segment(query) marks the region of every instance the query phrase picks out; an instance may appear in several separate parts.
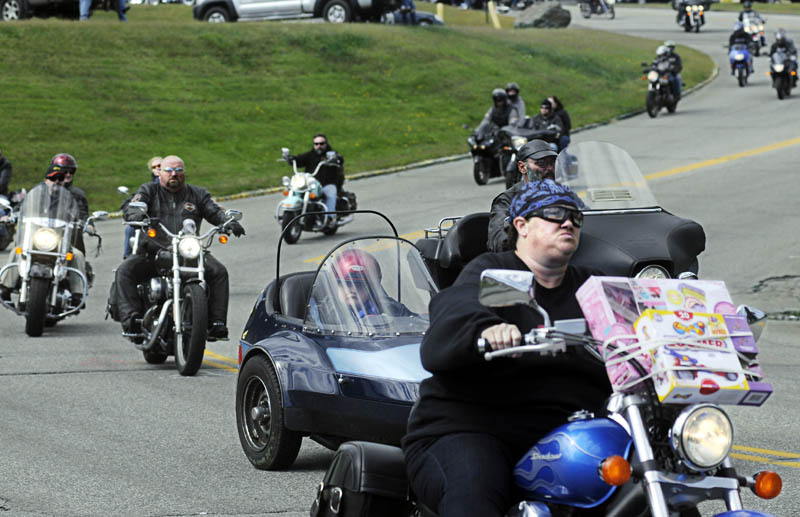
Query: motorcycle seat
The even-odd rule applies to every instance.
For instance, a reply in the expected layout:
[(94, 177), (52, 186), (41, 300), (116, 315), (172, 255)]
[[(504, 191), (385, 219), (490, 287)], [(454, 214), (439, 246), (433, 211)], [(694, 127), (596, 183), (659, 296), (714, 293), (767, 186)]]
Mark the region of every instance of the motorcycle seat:
[(479, 212), (462, 217), (446, 234), (437, 255), (439, 266), (443, 268), (455, 268), (459, 270), (471, 260), (487, 250), (488, 226), (491, 214), (487, 212)]
[[(277, 284), (274, 280), (267, 286), (265, 294), (265, 305), (267, 313), (278, 312), (286, 317), (302, 320), (305, 316), (306, 308), (315, 276), (315, 271), (307, 271), (288, 274), (280, 277)], [(278, 293), (277, 285), (280, 285), (280, 293)]]

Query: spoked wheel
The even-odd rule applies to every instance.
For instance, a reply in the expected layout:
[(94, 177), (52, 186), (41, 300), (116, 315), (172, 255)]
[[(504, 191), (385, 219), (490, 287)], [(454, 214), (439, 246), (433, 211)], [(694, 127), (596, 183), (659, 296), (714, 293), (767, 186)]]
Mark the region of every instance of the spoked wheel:
[(490, 175), (489, 166), (486, 159), (479, 157), (479, 159), (474, 162), (474, 169), (473, 174), (475, 182), (479, 185), (485, 185), (488, 181)]
[(652, 91), (648, 91), (646, 99), (646, 109), (648, 114), (651, 118), (655, 118), (660, 110), (660, 106), (657, 99), (656, 92), (651, 90)]
[(34, 277), (30, 279), (30, 283), (26, 305), (26, 334), (32, 337), (37, 337), (41, 336), (45, 325), (47, 310), (47, 300), (49, 292), (50, 279)]
[(25, 3), (21, 0), (0, 0), (0, 21), (18, 21), (24, 19), (26, 16)]
[(278, 470), (290, 467), (298, 455), (302, 440), (302, 435), (285, 427), (280, 385), (275, 371), (269, 360), (264, 355), (259, 355), (247, 361), (239, 372), (236, 394), (236, 409), (237, 429), (242, 447), (249, 461), (257, 468), (263, 470)]
[(199, 370), (204, 354), (208, 324), (207, 306), (208, 304), (206, 294), (202, 287), (196, 283), (191, 283), (183, 286), (183, 298), (181, 308), (182, 339), (181, 346), (175, 346), (175, 359), (176, 367), (182, 376), (192, 376)]
[(302, 232), (302, 228), (299, 220), (293, 224), (289, 230), (286, 229), (292, 219), (297, 215), (293, 212), (286, 212), (282, 215), (281, 222), (281, 228), (285, 231), (284, 235), (284, 239), (287, 244), (295, 244), (299, 239)]

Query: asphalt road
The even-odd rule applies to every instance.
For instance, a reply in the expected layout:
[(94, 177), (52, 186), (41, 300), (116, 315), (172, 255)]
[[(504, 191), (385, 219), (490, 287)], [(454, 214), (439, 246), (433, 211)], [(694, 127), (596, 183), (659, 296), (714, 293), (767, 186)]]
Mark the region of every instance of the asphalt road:
[[(118, 220), (99, 224), (106, 253), (92, 261), (98, 276), (86, 310), (33, 340), (24, 334), (24, 321), (5, 310), (0, 317), (0, 510), (9, 515), (305, 515), (332, 453), (307, 440), (292, 471), (277, 473), (256, 471), (241, 452), (235, 427), (234, 404), (237, 341), (210, 344), (202, 370), (193, 378), (179, 377), (171, 360), (162, 366), (147, 365), (132, 344), (119, 337), (119, 325), (102, 319), (106, 296), (122, 247), (122, 227)], [(736, 15), (711, 11), (701, 34), (686, 34), (674, 24), (674, 12), (619, 8), (617, 20), (581, 20), (573, 8), (573, 24), (691, 45), (713, 55), (724, 72), (710, 85), (682, 100), (676, 113), (651, 120), (645, 114), (574, 135), (574, 140), (607, 140), (628, 149), (646, 175), (657, 198), (669, 211), (702, 222), (708, 237), (707, 248), (700, 258), (702, 278), (725, 280), (736, 302), (756, 305), (775, 314), (800, 308), (800, 256), (797, 167), (800, 157), (800, 126), (797, 97), (779, 102), (764, 75), (766, 60), (757, 60), (755, 77), (742, 89), (726, 73), (725, 43)], [(799, 422), (794, 410), (799, 393), (794, 374), (800, 362), (797, 338), (800, 322), (771, 321), (760, 343), (762, 365), (777, 391), (762, 408), (730, 408), (736, 427), (736, 463), (744, 473), (773, 468), (784, 477), (784, 495), (767, 503), (745, 494), (747, 506), (785, 516), (800, 514), (800, 448), (795, 441)], [(412, 240), (443, 217), (487, 210), (492, 197), (503, 189), (500, 181), (481, 188), (472, 182), (471, 162), (463, 160), (350, 182), (362, 208), (379, 208)], [(278, 227), (272, 216), (279, 197), (272, 195), (224, 203), (244, 211), (248, 236), (212, 250), (227, 266), (231, 274), (230, 327), (234, 336), (241, 331), (258, 293), (275, 274)], [(281, 271), (308, 269), (341, 238), (388, 231), (380, 222), (362, 215), (333, 238), (304, 234), (298, 245), (282, 247)], [(791, 34), (800, 35), (800, 18), (769, 16), (768, 27), (784, 26)], [(503, 76), (497, 84), (516, 79), (524, 89), (531, 80)], [(186, 157), (190, 182), (192, 157)], [(710, 504), (704, 514), (722, 508)]]

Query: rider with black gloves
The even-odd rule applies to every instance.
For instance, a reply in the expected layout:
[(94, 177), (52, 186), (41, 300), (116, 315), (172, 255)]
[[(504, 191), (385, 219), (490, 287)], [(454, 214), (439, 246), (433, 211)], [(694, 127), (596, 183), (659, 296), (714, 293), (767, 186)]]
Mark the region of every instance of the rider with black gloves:
[[(744, 45), (749, 48), (751, 37), (748, 33), (744, 31), (744, 27), (742, 23), (737, 21), (734, 25), (734, 31), (729, 38), (729, 47), (731, 48), (735, 45)], [(748, 66), (750, 73), (753, 73), (752, 57), (748, 57)], [(735, 67), (732, 61), (730, 65), (731, 69), (731, 75), (734, 75), (735, 71)]]
[(10, 161), (3, 155), (2, 149), (0, 149), (0, 194), (7, 197), (9, 193), (8, 188), (11, 179), (12, 173), (12, 165)]
[[(163, 159), (158, 183), (150, 182), (142, 184), (131, 202), (144, 202), (147, 206), (147, 212), (129, 204), (123, 214), (126, 221), (141, 221), (155, 218), (171, 232), (177, 234), (183, 227), (183, 219), (192, 219), (199, 230), (203, 218), (214, 225), (220, 225), (226, 220), (224, 211), (214, 202), (206, 189), (185, 183), (184, 161), (176, 156), (168, 156)], [(157, 251), (167, 246), (157, 233), (156, 243), (147, 238), (135, 253), (123, 261), (116, 271), (116, 283), (119, 296), (119, 316), (125, 332), (134, 333), (139, 330), (143, 309), (136, 285), (157, 274), (152, 261)], [(208, 315), (210, 338), (222, 339), (228, 337), (227, 314), (229, 291), (227, 268), (209, 253), (205, 253), (204, 258), (206, 284), (209, 288)], [(237, 221), (230, 223), (229, 228), (236, 237), (244, 236), (245, 230)]]
[(517, 121), (516, 125), (521, 125), (524, 121), (526, 117), (526, 109), (525, 104), (520, 94), (520, 90), (519, 85), (515, 82), (510, 82), (506, 85), (505, 90), (508, 95), (509, 101), (512, 111), (509, 118)]
[(479, 338), (485, 339), (490, 349), (497, 350), (523, 345), (522, 334), (542, 324), (542, 316), (530, 306), (486, 307), (479, 302), (480, 274), (486, 269), (499, 268), (535, 273), (534, 289), (537, 302), (556, 320), (583, 317), (574, 293), (590, 275), (602, 273), (568, 264), (578, 246), (583, 218), (573, 191), (550, 180), (531, 182), (514, 197), (509, 213), (512, 218), (515, 250), (499, 253), (484, 253), (467, 264), (454, 284), (435, 295), (430, 302), (430, 326), (422, 341), (420, 352), (423, 367), (433, 375), (421, 381), (418, 399), (409, 416), (407, 432), (402, 441), (410, 487), (422, 503), (441, 517), (463, 516), (502, 517), (514, 502), (513, 466), (531, 446), (575, 412), (583, 409), (600, 414), (611, 389), (603, 364), (592, 358), (584, 349), (576, 347), (567, 354), (551, 356), (528, 355), (485, 360), (476, 345)]
[[(343, 192), (344, 174), (343, 164), (344, 160), (340, 154), (332, 149), (326, 136), (320, 132), (313, 137), (313, 149), (300, 155), (289, 155), (286, 160), (290, 163), (294, 160), (298, 167), (305, 167), (306, 172), (313, 173), (320, 161), (324, 160), (328, 151), (335, 152), (334, 164), (321, 166), (319, 171), (315, 177), (320, 182), (325, 199), (326, 212), (335, 212), (337, 196)], [(326, 216), (328, 224), (333, 224), (335, 220), (332, 216)]]
[(769, 55), (772, 56), (777, 50), (781, 50), (790, 57), (792, 69), (795, 73), (792, 77), (793, 79), (793, 86), (797, 86), (797, 51), (792, 39), (788, 38), (784, 29), (780, 28), (776, 31), (775, 40), (770, 48)]

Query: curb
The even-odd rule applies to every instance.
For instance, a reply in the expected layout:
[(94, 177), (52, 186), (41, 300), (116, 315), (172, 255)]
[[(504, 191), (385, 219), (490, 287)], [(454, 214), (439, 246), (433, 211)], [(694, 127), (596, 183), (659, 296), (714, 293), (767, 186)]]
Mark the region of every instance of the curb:
[[(348, 181), (391, 174), (395, 173), (468, 158), (471, 153), (465, 153), (438, 158), (430, 159), (405, 165), (397, 166), (371, 171), (360, 172), (346, 177)], [(280, 192), (283, 186), (252, 190), (213, 198), (217, 202), (245, 199)], [(589, 124), (572, 130), (570, 134), (608, 125), (618, 121), (627, 119), (645, 112), (644, 108), (618, 115), (607, 121)], [(715, 64), (711, 76), (681, 93), (683, 97), (690, 95), (711, 83), (719, 74), (719, 67)], [(109, 213), (109, 218), (116, 218), (121, 217), (121, 212)]]

